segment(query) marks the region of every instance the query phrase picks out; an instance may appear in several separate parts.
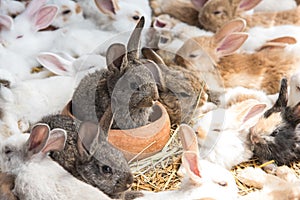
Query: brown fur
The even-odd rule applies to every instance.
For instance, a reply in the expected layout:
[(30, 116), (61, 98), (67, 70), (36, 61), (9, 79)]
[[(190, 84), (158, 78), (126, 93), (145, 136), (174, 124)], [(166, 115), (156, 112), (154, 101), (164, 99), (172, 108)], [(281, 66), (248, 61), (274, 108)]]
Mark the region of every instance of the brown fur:
[(247, 27), (250, 28), (255, 26), (259, 26), (270, 27), (276, 25), (284, 25), (289, 24), (300, 25), (300, 7), (288, 10), (275, 12), (257, 12), (251, 15), (246, 15), (243, 10), (239, 9), (240, 0), (211, 0), (203, 6), (199, 11), (199, 23), (207, 30), (215, 32), (219, 29), (227, 22), (238, 17), (243, 18), (247, 21)]
[(14, 176), (3, 173), (0, 173), (0, 199), (3, 200), (17, 200), (17, 198), (13, 193), (12, 191), (14, 187), (14, 182), (15, 178)]
[(167, 0), (169, 1), (161, 0), (150, 0), (150, 6), (151, 6), (155, 16), (157, 16), (161, 14), (168, 14), (190, 25), (199, 26), (198, 17), (198, 11), (197, 11), (189, 0)]

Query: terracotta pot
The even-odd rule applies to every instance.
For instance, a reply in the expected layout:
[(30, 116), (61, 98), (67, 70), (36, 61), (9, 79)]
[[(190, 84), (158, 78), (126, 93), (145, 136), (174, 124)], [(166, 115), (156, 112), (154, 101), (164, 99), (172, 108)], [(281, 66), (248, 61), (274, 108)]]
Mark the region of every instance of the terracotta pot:
[[(133, 129), (121, 130), (111, 129), (108, 134), (108, 141), (123, 152), (127, 160), (134, 158), (139, 160), (153, 155), (158, 152), (162, 150), (162, 149), (170, 138), (170, 120), (167, 111), (161, 103), (157, 102), (153, 108), (154, 111), (150, 117), (151, 123), (147, 125)], [(71, 116), (74, 118), (71, 111), (71, 102), (69, 102), (63, 110), (62, 114)]]

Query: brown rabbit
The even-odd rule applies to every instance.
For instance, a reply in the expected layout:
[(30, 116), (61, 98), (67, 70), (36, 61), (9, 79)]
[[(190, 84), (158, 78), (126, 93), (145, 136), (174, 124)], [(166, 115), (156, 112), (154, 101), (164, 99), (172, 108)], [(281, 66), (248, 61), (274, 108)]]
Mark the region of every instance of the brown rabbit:
[(172, 124), (189, 123), (194, 113), (195, 109), (199, 106), (203, 105), (207, 100), (207, 88), (203, 80), (202, 82), (197, 75), (197, 71), (188, 70), (178, 65), (169, 63), (168, 66), (164, 63), (163, 59), (156, 53), (152, 50), (145, 47), (142, 51), (143, 55), (147, 58), (154, 61), (160, 68), (161, 74), (156, 74), (156, 76), (160, 76), (162, 78), (155, 78), (163, 82), (158, 83), (159, 95), (160, 96), (159, 100), (166, 108), (170, 117)]
[(15, 176), (4, 173), (1, 173), (0, 171), (0, 199), (3, 200), (16, 200), (18, 199), (14, 194), (12, 191), (14, 187)]
[(252, 14), (248, 14), (244, 13), (252, 9), (263, 0), (204, 0), (195, 0), (192, 2), (204, 2), (204, 4), (193, 4), (198, 8), (199, 12), (199, 23), (207, 30), (215, 32), (220, 28), (227, 22), (238, 17), (244, 18), (247, 22), (247, 27), (262, 26), (266, 27), (270, 27), (276, 25), (284, 25), (289, 24), (300, 25), (300, 7), (295, 8), (293, 9), (275, 12), (257, 12)]
[(129, 39), (127, 48), (122, 44), (112, 44), (107, 51), (106, 59), (108, 68), (91, 74), (82, 79), (79, 85), (75, 91), (72, 100), (72, 109), (74, 116), (83, 121), (88, 120), (98, 122), (106, 110), (110, 105), (115, 119), (111, 128), (128, 129), (139, 127), (149, 123), (148, 119), (151, 112), (154, 101), (159, 100), (158, 92), (155, 81), (152, 74), (148, 69), (148, 65), (150, 65), (152, 69), (159, 70), (156, 64), (139, 58), (139, 46), (141, 33), (144, 26), (144, 17), (142, 17)]
[(221, 90), (228, 88), (239, 86), (255, 89), (261, 89), (268, 94), (273, 94), (278, 92), (278, 86), (282, 77), (286, 77), (289, 78), (297, 69), (300, 61), (300, 57), (292, 53), (287, 52), (281, 45), (271, 44), (257, 52), (253, 53), (234, 53), (244, 42), (247, 38), (248, 34), (241, 32), (233, 32), (239, 28), (242, 29), (243, 20), (235, 20), (224, 25), (213, 37), (199, 37), (188, 40), (178, 51), (178, 59), (181, 57), (185, 58), (187, 66), (191, 65), (196, 66), (203, 76), (210, 89)]
[(181, 21), (194, 26), (199, 26), (198, 17), (198, 10), (195, 8), (190, 0), (170, 0), (166, 1), (160, 0), (150, 0), (150, 6), (151, 6), (155, 16), (157, 16), (163, 14), (168, 14), (180, 20)]

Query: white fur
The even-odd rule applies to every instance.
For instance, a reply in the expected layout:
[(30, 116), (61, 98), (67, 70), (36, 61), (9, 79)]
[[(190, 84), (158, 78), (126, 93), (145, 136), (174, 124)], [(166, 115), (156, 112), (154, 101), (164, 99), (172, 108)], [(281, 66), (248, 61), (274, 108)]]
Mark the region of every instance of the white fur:
[(298, 73), (293, 74), (290, 79), (289, 98), (288, 96), (288, 106), (290, 106), (292, 107), (297, 105), (300, 101), (300, 72), (296, 72)]
[[(42, 62), (43, 65), (54, 72), (60, 75), (42, 79), (36, 79), (19, 82), (14, 82), (12, 78), (8, 79), (13, 82), (11, 84), (11, 88), (1, 87), (0, 92), (0, 99), (1, 105), (0, 107), (3, 111), (4, 116), (2, 120), (12, 129), (14, 133), (19, 131), (18, 123), (22, 122), (26, 124), (35, 122), (39, 120), (44, 116), (50, 114), (59, 113), (71, 98), (75, 88), (83, 76), (88, 73), (105, 67), (105, 58), (98, 55), (86, 55), (75, 60), (70, 60), (60, 57), (60, 63), (65, 66), (66, 71), (59, 70), (59, 63), (52, 63)], [(1, 69), (0, 77), (4, 77), (5, 80), (8, 73)]]
[(0, 13), (5, 14), (12, 15), (16, 15), (20, 13), (25, 10), (25, 5), (21, 2), (13, 0), (1, 0), (0, 3), (0, 11), (1, 9)]
[(10, 159), (10, 161), (5, 160), (5, 155), (3, 147), (6, 145), (14, 146), (16, 150), (22, 151), (26, 145), (26, 141), (29, 139), (29, 134), (19, 134), (11, 137), (2, 143), (0, 153), (0, 162), (2, 171), (16, 175), (15, 186), (14, 191), (20, 199), (28, 200), (37, 199), (67, 200), (76, 199), (91, 199), (89, 200), (98, 199), (100, 200), (111, 199), (97, 189), (85, 183), (78, 180), (66, 171), (57, 163), (53, 161), (47, 156), (42, 153), (38, 153), (34, 155), (28, 160), (24, 160), (21, 154)]
[(295, 0), (286, 0), (282, 1), (274, 0), (263, 0), (262, 2), (257, 5), (254, 9), (254, 12), (265, 11), (280, 11), (287, 10), (291, 9), (296, 8), (297, 4), (296, 4)]

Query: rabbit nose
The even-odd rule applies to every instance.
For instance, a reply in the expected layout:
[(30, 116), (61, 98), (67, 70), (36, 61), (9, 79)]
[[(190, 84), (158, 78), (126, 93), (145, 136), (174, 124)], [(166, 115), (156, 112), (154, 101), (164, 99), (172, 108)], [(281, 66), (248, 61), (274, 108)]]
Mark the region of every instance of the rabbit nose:
[(260, 142), (258, 141), (260, 141), (258, 136), (256, 135), (252, 135), (251, 134), (250, 139), (253, 144), (256, 144)]

